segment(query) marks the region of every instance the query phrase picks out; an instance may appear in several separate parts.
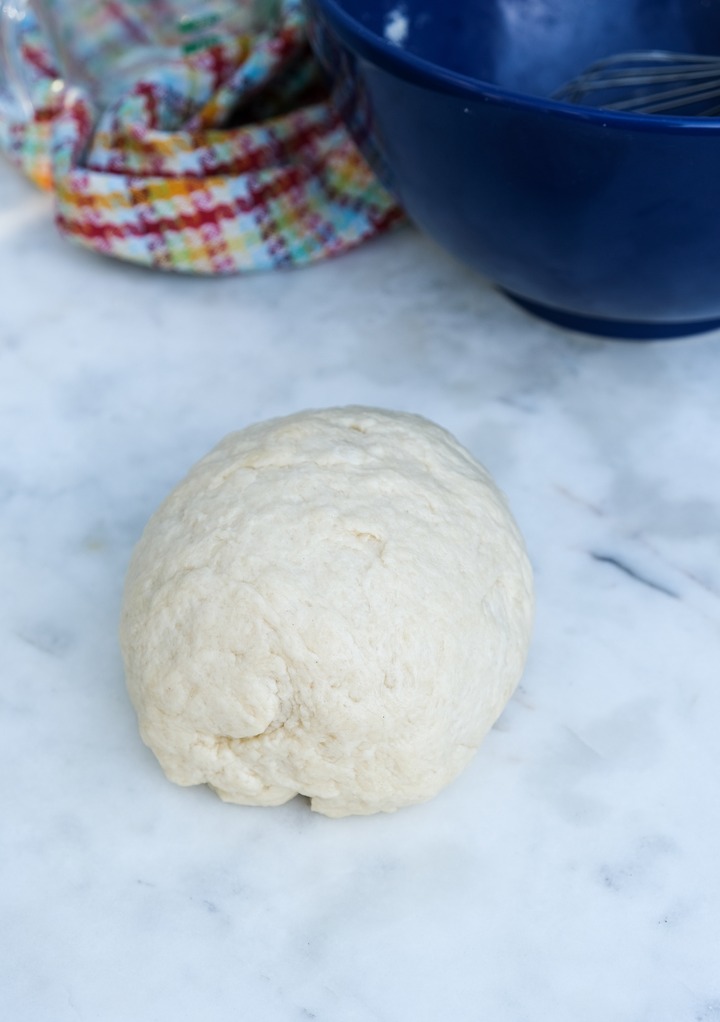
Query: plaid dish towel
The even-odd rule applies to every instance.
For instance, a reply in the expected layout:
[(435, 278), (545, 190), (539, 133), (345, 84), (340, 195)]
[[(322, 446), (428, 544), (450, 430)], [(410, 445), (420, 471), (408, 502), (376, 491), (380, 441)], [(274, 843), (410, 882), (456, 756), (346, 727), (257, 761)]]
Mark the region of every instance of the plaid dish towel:
[(188, 0), (119, 1), (100, 3), (95, 0), (45, 0), (51, 18), (53, 45), (29, 10), (17, 24), (14, 50), (15, 96), (0, 98), (0, 149), (37, 184), (53, 190), (57, 227), (66, 238), (106, 255), (171, 271), (220, 274), (309, 263), (343, 252), (399, 222), (403, 214), (371, 172), (334, 111), (307, 42), (301, 0), (237, 1), (223, 10)]

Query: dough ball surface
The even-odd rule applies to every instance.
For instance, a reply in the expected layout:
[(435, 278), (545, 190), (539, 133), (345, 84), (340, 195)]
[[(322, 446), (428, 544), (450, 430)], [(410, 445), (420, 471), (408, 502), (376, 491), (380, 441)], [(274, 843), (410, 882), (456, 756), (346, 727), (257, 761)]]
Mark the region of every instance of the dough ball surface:
[(418, 416), (357, 406), (305, 412), (256, 424), (227, 437), (192, 469), (150, 520), (133, 555), (126, 584), (120, 633), (129, 693), (138, 715), (141, 734), (171, 780), (182, 785), (209, 784), (225, 801), (253, 805), (280, 805), (300, 793), (310, 798), (313, 809), (331, 817), (389, 811), (431, 798), (464, 768), (512, 694), (524, 666), (532, 622), (532, 576), (524, 544), (503, 497), (484, 468), (444, 429)]

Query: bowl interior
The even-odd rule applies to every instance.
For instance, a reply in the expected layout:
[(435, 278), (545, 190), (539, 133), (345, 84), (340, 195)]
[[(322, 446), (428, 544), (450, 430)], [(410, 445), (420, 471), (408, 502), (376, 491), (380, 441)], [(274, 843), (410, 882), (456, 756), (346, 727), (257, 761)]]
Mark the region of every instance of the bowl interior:
[(630, 50), (665, 49), (680, 52), (720, 54), (720, 0), (332, 0), (338, 7), (381, 39), (443, 68), (517, 92), (546, 97), (597, 59)]

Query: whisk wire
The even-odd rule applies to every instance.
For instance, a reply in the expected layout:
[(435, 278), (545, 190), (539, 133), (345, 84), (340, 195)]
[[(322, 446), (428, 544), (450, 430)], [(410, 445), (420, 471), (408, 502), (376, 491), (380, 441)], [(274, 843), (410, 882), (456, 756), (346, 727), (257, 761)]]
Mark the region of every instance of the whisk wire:
[(684, 116), (705, 117), (717, 116), (720, 111), (717, 104), (707, 105), (720, 95), (720, 57), (713, 55), (697, 55), (664, 51), (636, 51), (616, 55), (597, 61), (555, 93), (553, 98), (581, 105), (589, 105), (611, 110), (648, 114), (667, 113)]

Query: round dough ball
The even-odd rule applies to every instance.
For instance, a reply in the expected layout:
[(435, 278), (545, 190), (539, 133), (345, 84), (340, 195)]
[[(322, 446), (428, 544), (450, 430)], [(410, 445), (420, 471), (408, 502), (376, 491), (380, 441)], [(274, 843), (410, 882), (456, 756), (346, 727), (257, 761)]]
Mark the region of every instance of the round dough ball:
[(419, 416), (359, 407), (304, 412), (252, 426), (229, 436), (197, 464), (152, 517), (134, 553), (127, 580), (121, 632), (129, 692), (139, 717), (141, 734), (171, 780), (183, 785), (207, 783), (225, 800), (241, 804), (280, 805), (299, 793), (309, 797), (313, 809), (329, 816), (390, 811), (431, 798), (463, 769), (512, 694), (524, 666), (532, 620), (532, 577), (523, 542), (504, 499), (487, 473), (449, 433)]

